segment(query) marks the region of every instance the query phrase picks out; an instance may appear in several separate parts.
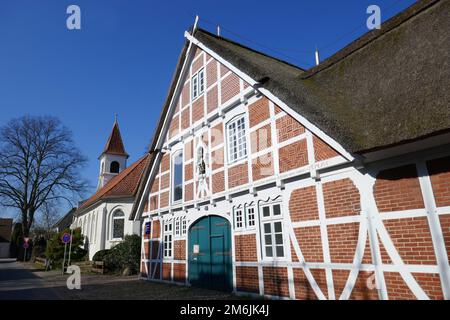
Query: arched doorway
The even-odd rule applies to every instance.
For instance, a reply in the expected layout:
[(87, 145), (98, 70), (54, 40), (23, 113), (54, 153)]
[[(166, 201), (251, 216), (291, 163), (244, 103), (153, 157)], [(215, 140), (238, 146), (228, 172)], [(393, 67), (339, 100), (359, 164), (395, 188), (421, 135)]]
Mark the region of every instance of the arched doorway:
[(232, 291), (233, 288), (231, 234), (231, 227), (229, 222), (224, 218), (213, 215), (201, 218), (192, 225), (189, 230), (188, 241), (188, 271), (190, 284), (193, 286), (224, 291)]

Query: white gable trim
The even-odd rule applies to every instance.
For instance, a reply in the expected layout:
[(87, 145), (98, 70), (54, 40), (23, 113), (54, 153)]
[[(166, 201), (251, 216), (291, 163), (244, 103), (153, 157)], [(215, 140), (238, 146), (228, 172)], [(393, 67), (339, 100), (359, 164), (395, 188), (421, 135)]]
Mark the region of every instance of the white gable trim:
[[(344, 147), (308, 120), (295, 111), (268, 90), (264, 88), (258, 88), (259, 91), (270, 100), (276, 104), (291, 116), (302, 124), (306, 128), (317, 136), (346, 158), (347, 160), (352, 161), (355, 159)], [(185, 32), (185, 37), (194, 44), (199, 47), (207, 53), (247, 82), (253, 87), (259, 83), (256, 81), (213, 51), (187, 32)]]
[[(257, 86), (258, 82), (253, 79), (245, 73), (223, 58), (214, 51), (210, 49), (201, 42), (186, 31), (184, 34), (185, 38), (189, 41), (189, 44), (180, 74), (177, 80), (176, 86), (163, 122), (162, 128), (157, 138), (156, 149), (160, 149), (163, 144), (163, 138), (165, 137), (169, 124), (168, 120), (173, 111), (175, 98), (179, 97), (180, 91), (180, 80), (183, 79), (186, 72), (186, 66), (192, 54), (191, 49), (193, 44), (197, 46), (229, 69), (242, 79), (248, 83), (253, 87)], [(302, 124), (306, 128), (317, 136), (347, 159), (349, 161), (356, 159), (337, 142), (317, 127), (295, 111), (268, 90), (263, 88), (258, 88), (259, 91), (270, 100), (276, 104), (291, 116)], [(139, 204), (134, 219), (139, 220), (144, 207), (144, 199), (147, 199), (150, 183), (153, 179), (155, 166), (158, 164), (162, 154), (159, 153), (154, 161), (141, 198), (139, 200)], [(181, 87), (183, 86), (184, 82), (182, 82)]]
[[(184, 82), (181, 82), (181, 79), (184, 79), (186, 72), (190, 68), (186, 68), (187, 64), (191, 57), (192, 52), (191, 50), (192, 46), (192, 42), (190, 42), (184, 59), (182, 68), (179, 75), (178, 79), (176, 79), (176, 86), (173, 94), (172, 95), (168, 109), (165, 115), (161, 131), (158, 135), (156, 145), (156, 149), (161, 149), (164, 141), (163, 139), (166, 135), (169, 123), (168, 120), (173, 111), (175, 98), (177, 98), (181, 92), (180, 88), (184, 87)], [(144, 190), (140, 199), (139, 200), (138, 208), (137, 208), (134, 219), (136, 221), (140, 219), (142, 211), (143, 211), (145, 202), (143, 200), (147, 200), (148, 193), (149, 191), (150, 183), (154, 178), (155, 174), (154, 169), (159, 163), (161, 156), (161, 152), (158, 152), (157, 157), (154, 161), (152, 165), (151, 170), (146, 182)]]

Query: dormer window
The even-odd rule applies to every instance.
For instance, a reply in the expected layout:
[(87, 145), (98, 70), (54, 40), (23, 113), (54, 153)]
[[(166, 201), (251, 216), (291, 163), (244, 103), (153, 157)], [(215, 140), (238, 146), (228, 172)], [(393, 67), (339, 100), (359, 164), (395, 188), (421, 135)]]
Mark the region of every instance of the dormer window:
[(204, 69), (200, 69), (195, 75), (193, 75), (191, 83), (191, 91), (192, 100), (194, 100), (198, 97), (203, 94), (205, 88), (205, 84)]

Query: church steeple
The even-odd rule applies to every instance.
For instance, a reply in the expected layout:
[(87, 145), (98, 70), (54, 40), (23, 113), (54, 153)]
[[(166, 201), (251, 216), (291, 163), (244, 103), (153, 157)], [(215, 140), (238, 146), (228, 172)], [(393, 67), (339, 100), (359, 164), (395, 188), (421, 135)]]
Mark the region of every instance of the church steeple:
[(113, 127), (104, 149), (99, 158), (100, 162), (100, 171), (97, 190), (101, 188), (113, 177), (118, 174), (126, 168), (126, 162), (129, 156), (126, 152), (122, 139), (117, 118), (117, 114), (115, 114), (115, 119)]

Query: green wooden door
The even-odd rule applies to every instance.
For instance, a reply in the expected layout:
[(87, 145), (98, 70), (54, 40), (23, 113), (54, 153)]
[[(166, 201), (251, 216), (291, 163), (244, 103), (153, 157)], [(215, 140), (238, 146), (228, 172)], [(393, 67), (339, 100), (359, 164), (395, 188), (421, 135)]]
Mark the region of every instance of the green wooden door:
[(225, 291), (232, 291), (232, 267), (231, 244), (231, 234), (230, 223), (224, 218), (217, 216), (208, 216), (200, 219), (189, 228), (188, 244), (189, 282), (194, 286)]

